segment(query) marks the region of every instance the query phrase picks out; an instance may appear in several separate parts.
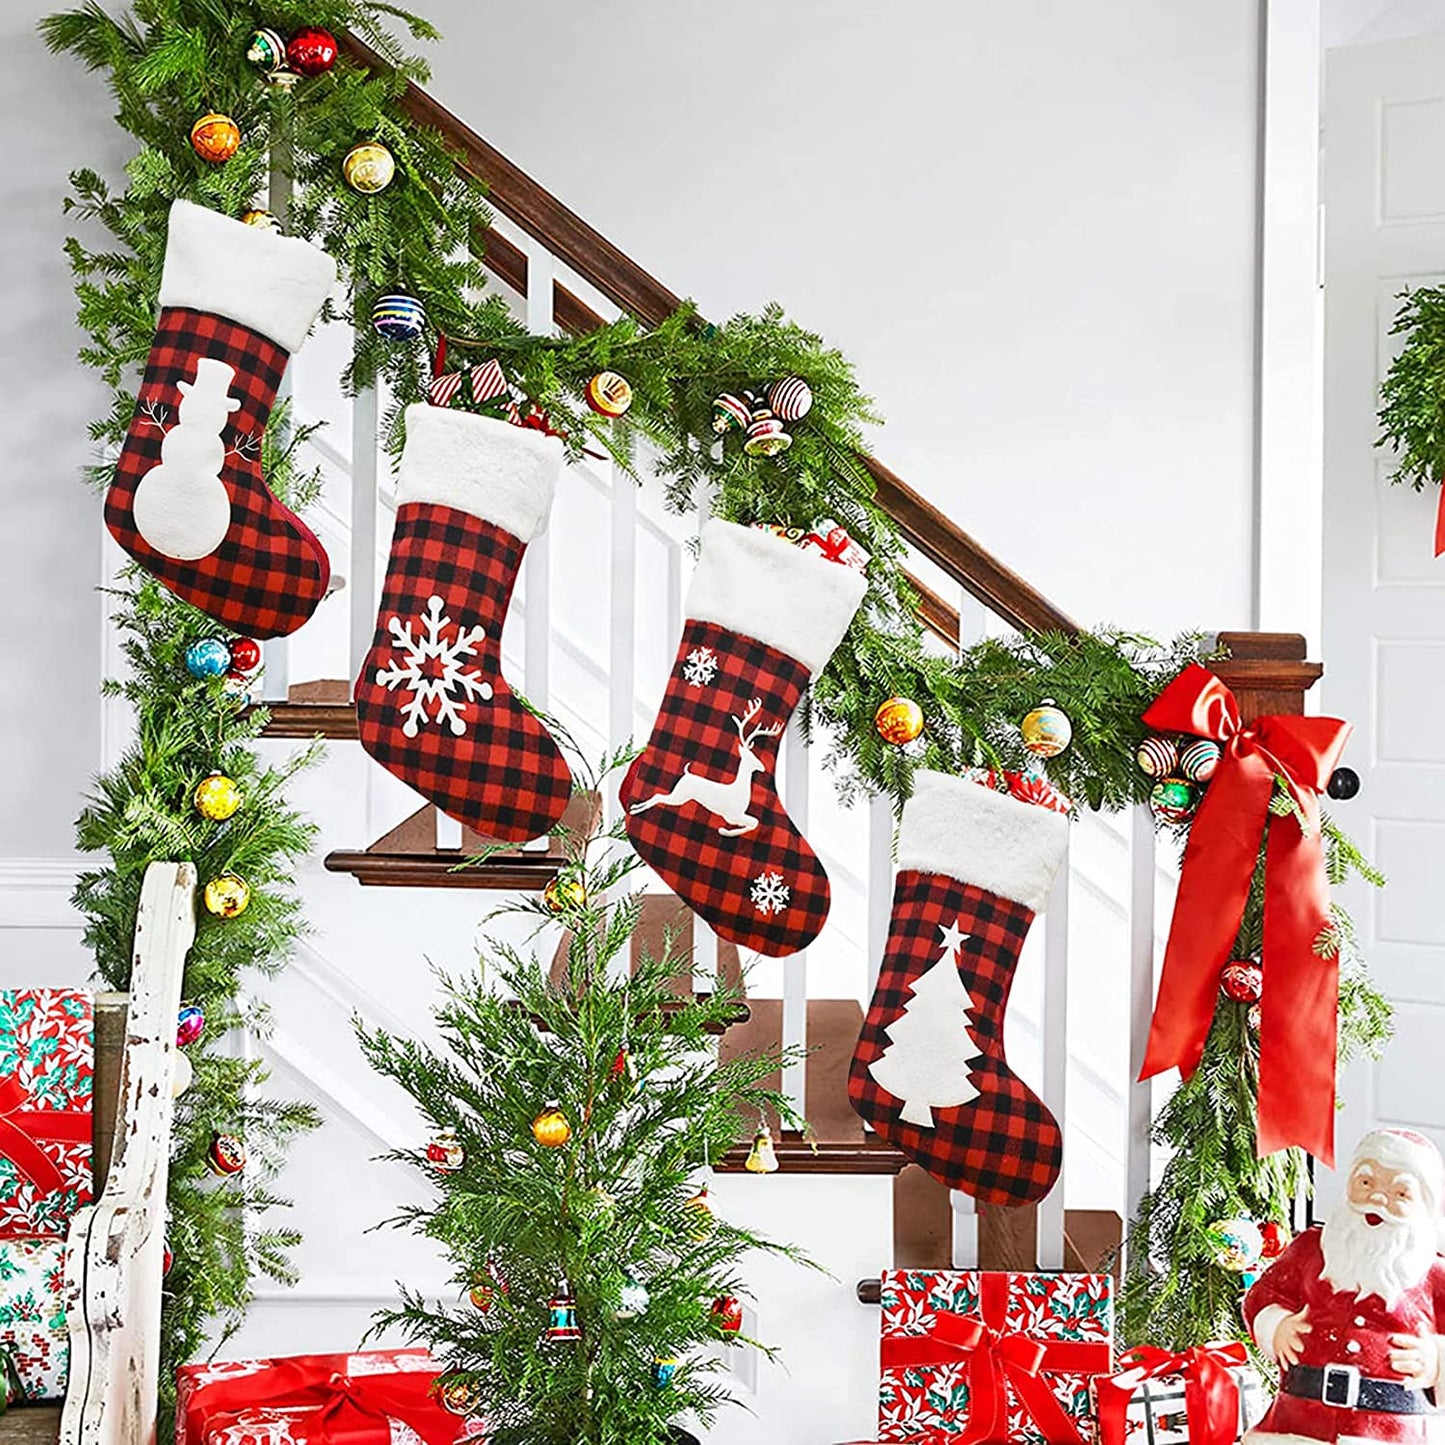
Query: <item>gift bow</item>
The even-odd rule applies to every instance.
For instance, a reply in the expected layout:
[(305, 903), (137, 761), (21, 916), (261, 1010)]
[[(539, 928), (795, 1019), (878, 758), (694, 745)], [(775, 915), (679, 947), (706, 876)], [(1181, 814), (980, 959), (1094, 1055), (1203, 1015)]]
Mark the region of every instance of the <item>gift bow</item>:
[(1240, 1412), (1240, 1384), (1231, 1369), (1248, 1363), (1244, 1344), (1234, 1341), (1206, 1344), (1175, 1353), (1151, 1345), (1129, 1350), (1120, 1360), (1125, 1367), (1119, 1374), (1096, 1381), (1100, 1445), (1125, 1445), (1127, 1408), (1136, 1389), (1147, 1380), (1178, 1374), (1185, 1380), (1185, 1409), (1190, 1445), (1232, 1445), (1238, 1435)]
[(0, 1155), (10, 1160), (22, 1176), (30, 1180), (42, 1196), (63, 1188), (64, 1180), (55, 1162), (41, 1149), (36, 1141), (83, 1144), (90, 1141), (92, 1133), (91, 1115), (83, 1109), (56, 1110), (30, 1108), (26, 1091), (13, 1074), (0, 1079)]
[(963, 1362), (967, 1369), (969, 1416), (964, 1432), (947, 1436), (952, 1445), (965, 1445), (1006, 1439), (1009, 1387), (1051, 1445), (1083, 1445), (1080, 1430), (1040, 1373), (1045, 1370), (1101, 1374), (1109, 1368), (1111, 1352), (1108, 1342), (1036, 1339), (1006, 1327), (1009, 1275), (986, 1271), (979, 1275), (979, 1317), (942, 1310), (936, 1312), (929, 1336), (884, 1336), (881, 1341), (882, 1368), (915, 1368)]
[(1269, 715), (1243, 726), (1236, 700), (1226, 684), (1194, 663), (1172, 682), (1142, 716), (1151, 728), (1215, 739), (1223, 753), (1190, 830), (1141, 1080), (1176, 1065), (1187, 1079), (1198, 1066), (1215, 1009), (1220, 970), (1229, 959), (1246, 904), (1277, 778), (1284, 782), (1303, 819), (1281, 818), (1267, 828), (1263, 952), (1266, 982), (1261, 999), (1257, 1148), (1260, 1156), (1295, 1144), (1333, 1165), (1338, 960), (1316, 955), (1315, 942), (1330, 924), (1329, 895), (1320, 831), (1318, 793), (1329, 781), (1352, 727), (1333, 718)]
[(264, 1408), (309, 1412), (290, 1426), (296, 1445), (359, 1445), (362, 1440), (383, 1445), (390, 1441), (390, 1420), (397, 1419), (410, 1427), (426, 1445), (453, 1445), (464, 1423), (460, 1417), (444, 1409), (433, 1395), (436, 1371), (398, 1371), (354, 1376), (336, 1372), (322, 1374), (304, 1358), (277, 1361), (261, 1372), (201, 1385), (192, 1396), (187, 1411), (187, 1435), (203, 1442), (224, 1417)]

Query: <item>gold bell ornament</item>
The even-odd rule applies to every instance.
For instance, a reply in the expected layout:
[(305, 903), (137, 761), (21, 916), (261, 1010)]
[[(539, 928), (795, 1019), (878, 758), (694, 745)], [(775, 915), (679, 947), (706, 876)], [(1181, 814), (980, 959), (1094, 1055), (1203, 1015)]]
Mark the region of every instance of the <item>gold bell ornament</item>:
[(765, 1124), (761, 1124), (754, 1136), (750, 1151), (745, 1162), (745, 1168), (751, 1173), (766, 1174), (778, 1171), (779, 1165), (771, 1132)]

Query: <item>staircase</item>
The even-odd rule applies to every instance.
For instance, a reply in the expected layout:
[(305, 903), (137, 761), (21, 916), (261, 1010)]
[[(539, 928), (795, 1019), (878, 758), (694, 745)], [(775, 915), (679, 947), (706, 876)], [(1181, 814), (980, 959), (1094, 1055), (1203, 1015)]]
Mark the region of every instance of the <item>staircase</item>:
[[(834, 884), (833, 914), (818, 944), (787, 961), (763, 960), (749, 973), (749, 1012), (719, 1042), (723, 1053), (764, 1043), (814, 1046), (809, 1062), (784, 1069), (780, 1087), (818, 1130), (816, 1144), (783, 1133), (778, 1177), (737, 1185), (773, 1191), (775, 1216), (746, 1219), (782, 1235), (820, 1209), (892, 1211), (892, 1261), (903, 1266), (1060, 1267), (1096, 1266), (1118, 1244), (1122, 1219), (1150, 1180), (1151, 1085), (1134, 1083), (1152, 1006), (1155, 962), (1171, 906), (1171, 863), (1157, 856), (1149, 811), (1076, 823), (1068, 866), (1024, 956), (1009, 1016), (1011, 1059), (1065, 1125), (1066, 1155), (1060, 1186), (1035, 1209), (974, 1211), (865, 1130), (846, 1103), (846, 1070), (886, 936), (892, 891), (893, 815), (884, 801), (843, 807), (816, 753), (791, 729), (781, 753), (780, 782), (789, 811), (816, 847)], [(346, 1117), (357, 1158), (415, 1141), (397, 1100), (378, 1095), (349, 1046), (349, 1016), (357, 1011), (389, 1027), (426, 1031), (425, 997), (394, 982), (441, 948), (450, 967), (479, 912), (472, 890), (543, 889), (558, 869), (546, 840), (472, 860), (487, 847), (370, 763), (357, 748), (348, 687), (370, 643), (394, 505), (376, 436), (386, 397), (341, 398), (334, 385), (350, 341), (335, 325), (317, 335), (292, 367), (298, 416), (331, 423), (309, 446), (326, 479), (316, 527), (346, 581), (297, 638), (267, 644), (264, 683), (268, 746), (320, 735), (334, 741), (321, 771), (298, 781), (298, 802), (320, 820), (330, 852), (304, 888), (319, 938), (274, 990), (279, 1027), (267, 1046), (288, 1090), (303, 1081), (329, 1114)], [(502, 642), (505, 672), (535, 704), (557, 714), (589, 753), (647, 735), (674, 651), (699, 517), (676, 517), (663, 509), (658, 488), (640, 488), (606, 462), (575, 465), (561, 484), (551, 530), (530, 549)], [(439, 131), (488, 190), (498, 222), (479, 241), (498, 287), (532, 331), (585, 331), (623, 313), (654, 324), (675, 310), (679, 299), (415, 84), (404, 98), (413, 118)], [(1071, 619), (874, 457), (865, 459), (880, 502), (907, 541), (922, 619), (940, 647), (954, 648), (1010, 629), (1076, 631)], [(1226, 633), (1218, 672), (1235, 691), (1245, 715), (1300, 711), (1320, 672), (1297, 635)], [(311, 1310), (363, 1310), (385, 1296), (334, 1261), (303, 1285)], [(701, 970), (735, 974), (737, 953), (693, 918), (693, 949)], [(332, 1183), (314, 1160), (297, 1160), (285, 1190), (300, 1200)], [(312, 1348), (305, 1332), (268, 1327), (267, 1348)], [(888, 1247), (863, 1242), (859, 1256), (875, 1274)], [(388, 1246), (393, 1273), (407, 1268), (406, 1246)], [(723, 1176), (741, 1169), (742, 1149), (716, 1164)], [(827, 1203), (799, 1193), (824, 1175)], [(616, 812), (615, 795), (573, 804)], [(362, 63), (380, 63), (353, 39), (346, 47)]]

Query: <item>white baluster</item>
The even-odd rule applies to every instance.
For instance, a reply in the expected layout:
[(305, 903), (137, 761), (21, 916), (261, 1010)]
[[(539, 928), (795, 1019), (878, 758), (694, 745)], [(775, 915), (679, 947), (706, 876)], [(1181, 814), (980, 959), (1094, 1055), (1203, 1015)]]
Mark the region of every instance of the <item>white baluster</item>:
[(892, 799), (882, 794), (874, 794), (869, 801), (867, 886), (867, 994), (862, 1001), (866, 1006), (876, 987), (890, 928), (894, 873), (893, 863), (894, 813)]
[(1130, 931), (1130, 1037), (1124, 1214), (1126, 1221), (1132, 1220), (1151, 1181), (1152, 1082), (1139, 1080), (1153, 1010), (1156, 909), (1156, 838), (1152, 814), (1146, 806), (1138, 805), (1131, 811), (1131, 865), (1129, 907)]
[(357, 678), (374, 636), (378, 607), (376, 562), (378, 509), (380, 408), (378, 390), (373, 386), (359, 393), (352, 401), (350, 540), (350, 574), (347, 580), (349, 616), (349, 663), (351, 679)]
[[(1043, 1076), (1041, 1097), (1067, 1137), (1067, 1078), (1069, 1057), (1068, 1010), (1070, 861), (1067, 851), (1047, 905), (1044, 922)], [(1064, 1262), (1065, 1173), (1061, 1172), (1059, 1180), (1038, 1208), (1038, 1264), (1040, 1269), (1061, 1269)]]
[[(610, 595), (611, 624), (609, 654), (609, 743), (614, 749), (626, 745), (634, 732), (636, 681), (636, 635), (637, 627), (636, 584), (638, 541), (638, 499), (636, 482), (613, 464), (609, 464), (611, 484)], [(609, 811), (615, 806), (615, 797), (610, 797)]]
[[(809, 804), (809, 752), (795, 717), (788, 724), (783, 743), (783, 801), (794, 825), (801, 834), (807, 836)], [(783, 960), (784, 984), (781, 1041), (784, 1048), (806, 1049), (808, 1033), (808, 955), (805, 949)], [(800, 1059), (787, 1065), (782, 1071), (781, 1090), (795, 1110), (803, 1114), (806, 1106), (806, 1060)]]
[[(550, 706), (550, 587), (551, 563), (549, 534), (544, 534), (528, 545), (525, 561), (525, 596), (524, 667), (527, 699), (537, 708), (545, 710)], [(553, 303), (555, 266), (553, 257), (537, 243), (528, 243), (527, 326), (534, 335), (551, 335), (555, 330)]]
[(435, 846), (438, 851), (457, 851), (461, 849), (463, 841), (463, 832), (461, 823), (439, 809), (434, 809), (435, 825)]

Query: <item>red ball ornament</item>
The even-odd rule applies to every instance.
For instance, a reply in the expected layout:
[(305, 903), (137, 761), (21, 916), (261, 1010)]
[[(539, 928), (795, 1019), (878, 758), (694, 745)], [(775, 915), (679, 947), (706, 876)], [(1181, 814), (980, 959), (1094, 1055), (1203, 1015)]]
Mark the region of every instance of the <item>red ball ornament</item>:
[(743, 1308), (737, 1297), (730, 1295), (721, 1295), (714, 1299), (710, 1308), (710, 1319), (721, 1334), (735, 1334), (741, 1331), (743, 1324)]
[(319, 27), (306, 27), (295, 33), (287, 44), (286, 59), (291, 69), (307, 77), (318, 75), (330, 69), (337, 59), (338, 49), (336, 38), (328, 31)]
[(1254, 1003), (1260, 999), (1262, 991), (1262, 970), (1258, 964), (1248, 960), (1235, 960), (1223, 965), (1220, 976), (1220, 989), (1225, 998), (1236, 1003)]
[(238, 637), (230, 642), (231, 665), (234, 670), (246, 674), (252, 673), (261, 665), (262, 651), (260, 643), (250, 638)]

